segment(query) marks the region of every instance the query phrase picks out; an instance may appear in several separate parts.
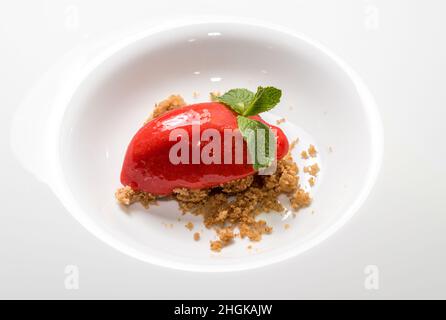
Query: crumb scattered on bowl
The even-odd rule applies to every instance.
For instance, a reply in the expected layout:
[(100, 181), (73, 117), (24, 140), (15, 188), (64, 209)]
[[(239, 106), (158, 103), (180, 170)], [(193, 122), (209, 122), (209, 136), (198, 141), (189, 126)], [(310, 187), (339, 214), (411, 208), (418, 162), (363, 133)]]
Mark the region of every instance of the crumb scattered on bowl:
[(310, 144), (309, 148), (308, 149), (308, 154), (313, 158), (317, 156), (317, 151), (314, 146), (315, 145)]
[(156, 104), (151, 116), (144, 122), (146, 123), (150, 121), (155, 118), (156, 118), (165, 113), (172, 110), (185, 106), (186, 104), (183, 98), (179, 95), (171, 95), (166, 99), (157, 104)]
[(200, 239), (200, 233), (199, 232), (195, 232), (193, 236), (193, 237), (195, 241), (199, 241)]
[(309, 158), (307, 153), (308, 152), (304, 150), (304, 151), (301, 152), (301, 158), (304, 159), (308, 159)]
[(317, 163), (314, 164), (309, 166), (304, 167), (304, 172), (307, 173), (308, 173), (314, 177), (316, 177), (320, 169)]
[(289, 148), (290, 152), (293, 150), (298, 143), (299, 142), (299, 138), (297, 138), (293, 140), (290, 144)]
[(284, 118), (282, 118), (276, 121), (277, 126), (278, 125), (279, 125), (285, 122), (287, 120)]
[(290, 225), (289, 224), (285, 224), (284, 226), (284, 230), (285, 228), (286, 230), (290, 228)]
[(189, 221), (186, 225), (185, 223), (185, 227), (191, 231), (194, 227), (194, 224), (193, 223)]
[(310, 177), (308, 180), (310, 186), (313, 187), (315, 185), (315, 181), (314, 177)]

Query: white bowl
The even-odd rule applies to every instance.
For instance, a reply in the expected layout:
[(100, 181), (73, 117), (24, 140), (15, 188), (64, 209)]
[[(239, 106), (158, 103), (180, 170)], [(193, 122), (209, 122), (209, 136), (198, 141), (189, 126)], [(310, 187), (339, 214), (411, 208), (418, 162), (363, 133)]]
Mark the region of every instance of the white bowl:
[[(199, 21), (192, 23), (172, 24), (129, 37), (108, 48), (88, 68), (66, 95), (70, 99), (67, 103), (54, 109), (48, 119), (45, 138), (46, 162), (45, 179), (66, 207), (88, 230), (113, 247), (129, 255), (150, 263), (178, 269), (198, 271), (231, 271), (259, 267), (294, 257), (319, 243), (341, 227), (358, 209), (371, 189), (380, 164), (382, 149), (382, 130), (376, 108), (368, 91), (352, 70), (326, 49), (305, 37), (279, 27), (230, 21), (208, 22)], [(300, 211), (296, 217), (272, 213), (266, 216), (275, 231), (248, 250), (248, 242), (240, 239), (219, 253), (209, 251), (209, 240), (214, 238), (213, 232), (205, 230), (199, 217), (183, 216), (181, 222), (176, 221), (180, 215), (175, 202), (163, 202), (158, 206), (145, 210), (138, 205), (125, 209), (118, 205), (114, 198), (114, 192), (120, 186), (119, 175), (127, 144), (149, 114), (154, 104), (173, 93), (182, 94), (188, 102), (208, 101), (208, 92), (238, 87), (246, 87), (254, 90), (259, 85), (273, 85), (283, 90), (282, 102), (267, 119), (272, 121), (285, 116), (286, 122), (282, 125), (290, 140), (299, 137), (300, 141), (294, 153), (300, 167), (317, 161), (322, 169), (314, 188), (305, 187), (310, 190), (314, 199), (312, 206)], [(298, 154), (311, 143), (315, 144), (319, 152), (318, 159), (303, 162)], [(204, 230), (201, 241), (193, 242), (192, 233), (183, 226), (187, 221), (193, 221), (196, 231)], [(200, 93), (198, 100), (192, 97), (194, 91)], [(309, 178), (301, 173), (304, 182)], [(283, 228), (285, 223), (291, 226), (287, 229)]]

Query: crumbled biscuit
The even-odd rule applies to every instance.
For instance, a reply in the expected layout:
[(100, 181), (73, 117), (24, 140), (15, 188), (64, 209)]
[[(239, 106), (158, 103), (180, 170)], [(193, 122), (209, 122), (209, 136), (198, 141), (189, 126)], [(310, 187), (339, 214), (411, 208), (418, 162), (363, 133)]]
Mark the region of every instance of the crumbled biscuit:
[(152, 195), (149, 193), (138, 191), (133, 190), (131, 187), (127, 186), (120, 188), (115, 192), (115, 196), (118, 202), (122, 204), (123, 205), (128, 206), (136, 202), (140, 202), (145, 208), (147, 208), (152, 204), (156, 203), (156, 197)]
[(299, 142), (299, 138), (294, 139), (290, 144), (289, 149), (290, 153), (295, 147), (298, 143)]
[(235, 235), (232, 227), (224, 227), (226, 228), (219, 229), (217, 232), (219, 238), (222, 243), (226, 244), (231, 242), (234, 239)]
[(194, 224), (191, 222), (187, 222), (189, 223), (185, 224), (185, 227), (191, 231), (194, 227)]
[(193, 236), (193, 237), (195, 241), (199, 241), (200, 239), (200, 233), (199, 232), (195, 232)]
[(180, 95), (171, 95), (166, 99), (157, 104), (156, 104), (151, 116), (147, 119), (146, 123), (159, 116), (169, 111), (180, 108), (186, 105), (185, 101), (183, 99)]
[(217, 241), (210, 241), (210, 247), (212, 251), (219, 252), (221, 251), (223, 247), (223, 243), (219, 240), (215, 240)]
[(276, 121), (277, 126), (278, 125), (279, 125), (285, 122), (287, 120), (284, 118), (282, 118)]
[(317, 156), (317, 151), (314, 146), (315, 145), (310, 144), (309, 149), (308, 147), (308, 151), (307, 149), (309, 155), (314, 158), (315, 157)]
[(317, 163), (314, 164), (309, 166), (304, 167), (304, 171), (305, 173), (309, 173), (311, 176), (316, 177), (320, 169)]
[(302, 189), (298, 189), (290, 200), (291, 204), (291, 207), (296, 210), (301, 208), (309, 206), (311, 203), (311, 198), (309, 194)]
[(206, 198), (210, 190), (206, 189), (194, 189), (180, 188), (176, 188), (172, 190), (174, 194), (177, 199), (186, 202), (198, 202)]
[(253, 176), (249, 176), (244, 178), (235, 180), (221, 185), (222, 191), (226, 193), (237, 193), (245, 190), (249, 187), (250, 187), (253, 181)]
[(301, 152), (301, 158), (304, 159), (308, 159), (309, 157), (308, 158), (308, 154), (305, 150)]
[(315, 181), (314, 177), (310, 177), (308, 180), (310, 186), (313, 187), (315, 185)]

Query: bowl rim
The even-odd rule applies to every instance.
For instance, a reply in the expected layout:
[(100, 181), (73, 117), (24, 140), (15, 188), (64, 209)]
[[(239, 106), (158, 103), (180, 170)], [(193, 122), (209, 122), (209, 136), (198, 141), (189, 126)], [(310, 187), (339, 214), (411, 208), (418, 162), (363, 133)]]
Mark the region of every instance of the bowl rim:
[[(300, 254), (314, 247), (332, 235), (346, 223), (358, 210), (365, 201), (372, 189), (378, 176), (382, 161), (384, 140), (382, 123), (374, 98), (357, 73), (340, 58), (321, 44), (311, 39), (305, 35), (283, 26), (253, 19), (244, 19), (229, 17), (195, 17), (193, 18), (172, 20), (131, 35), (117, 42), (106, 49), (85, 66), (77, 76), (70, 89), (63, 95), (64, 108), (55, 108), (50, 117), (47, 129), (47, 142), (48, 164), (51, 172), (48, 182), (51, 188), (67, 210), (79, 223), (100, 240), (121, 252), (139, 260), (155, 265), (183, 271), (206, 272), (231, 272), (258, 268), (278, 263), (296, 257)], [(282, 253), (261, 260), (249, 261), (227, 265), (195, 264), (163, 259), (155, 256), (151, 256), (124, 243), (114, 237), (90, 219), (87, 214), (76, 202), (64, 177), (60, 156), (60, 136), (65, 110), (81, 83), (100, 65), (110, 57), (133, 43), (162, 32), (193, 26), (206, 26), (211, 24), (227, 24), (236, 27), (256, 27), (274, 31), (303, 42), (321, 52), (341, 68), (352, 82), (355, 87), (370, 124), (372, 156), (370, 160), (370, 167), (364, 183), (355, 200), (345, 211), (341, 217), (326, 229), (303, 245)]]

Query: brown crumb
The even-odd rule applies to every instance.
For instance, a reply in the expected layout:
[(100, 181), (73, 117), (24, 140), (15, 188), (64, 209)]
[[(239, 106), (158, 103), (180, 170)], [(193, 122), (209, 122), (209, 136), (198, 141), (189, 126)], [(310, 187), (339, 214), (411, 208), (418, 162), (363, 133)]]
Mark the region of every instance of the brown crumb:
[(253, 248), (252, 245), (248, 245), (247, 248), (249, 250), (251, 250)]
[(285, 224), (284, 227), (285, 231), (286, 230), (290, 228), (290, 225), (289, 224)]
[(122, 204), (123, 205), (128, 206), (136, 202), (140, 202), (145, 208), (148, 208), (150, 204), (152, 204), (156, 203), (156, 197), (152, 195), (149, 193), (137, 191), (133, 190), (131, 187), (127, 186), (120, 188), (115, 192), (115, 196), (118, 202)]
[(301, 152), (301, 158), (304, 159), (308, 159), (309, 158), (307, 153), (305, 150)]
[(276, 121), (277, 126), (278, 125), (279, 125), (285, 122), (287, 120), (284, 118), (282, 118)]
[(232, 227), (226, 227), (217, 231), (217, 233), (220, 239), (223, 243), (227, 243), (231, 242), (234, 238), (235, 236)]
[(314, 164), (309, 166), (304, 167), (304, 172), (307, 173), (308, 173), (314, 177), (316, 177), (320, 169), (317, 163)]
[(248, 176), (248, 177), (228, 182), (228, 183), (221, 185), (222, 191), (226, 193), (237, 193), (245, 190), (249, 187), (250, 187), (253, 181), (253, 176)]
[(151, 116), (147, 119), (146, 123), (159, 116), (169, 111), (180, 108), (186, 105), (185, 101), (183, 99), (180, 95), (171, 95), (166, 99), (157, 104), (156, 104)]
[(313, 187), (315, 185), (315, 181), (314, 177), (310, 177), (308, 180), (310, 186)]
[(312, 157), (314, 157), (312, 158), (316, 157), (317, 153), (317, 151), (314, 146), (315, 145), (310, 144), (310, 145), (308, 149), (308, 154)]
[(223, 243), (219, 240), (215, 240), (217, 241), (210, 241), (210, 246), (211, 250), (216, 252), (220, 252), (223, 247)]
[(194, 99), (198, 98), (200, 94), (198, 92), (194, 91), (193, 93), (193, 97)]
[(172, 190), (174, 194), (177, 199), (186, 202), (198, 202), (206, 198), (208, 194), (209, 190), (205, 189), (194, 189), (180, 188), (176, 188)]
[(291, 199), (291, 204), (292, 208), (296, 210), (301, 208), (309, 206), (311, 203), (311, 198), (309, 194), (302, 189), (298, 189)]
[(289, 147), (289, 152), (291, 152), (295, 147), (298, 143), (299, 142), (299, 138), (295, 138), (297, 139), (294, 139), (291, 143)]
[(193, 237), (195, 241), (199, 241), (200, 239), (200, 233), (199, 232), (195, 232), (193, 236)]
[(185, 224), (185, 227), (191, 231), (194, 227), (194, 224), (191, 222), (187, 222), (189, 223)]

